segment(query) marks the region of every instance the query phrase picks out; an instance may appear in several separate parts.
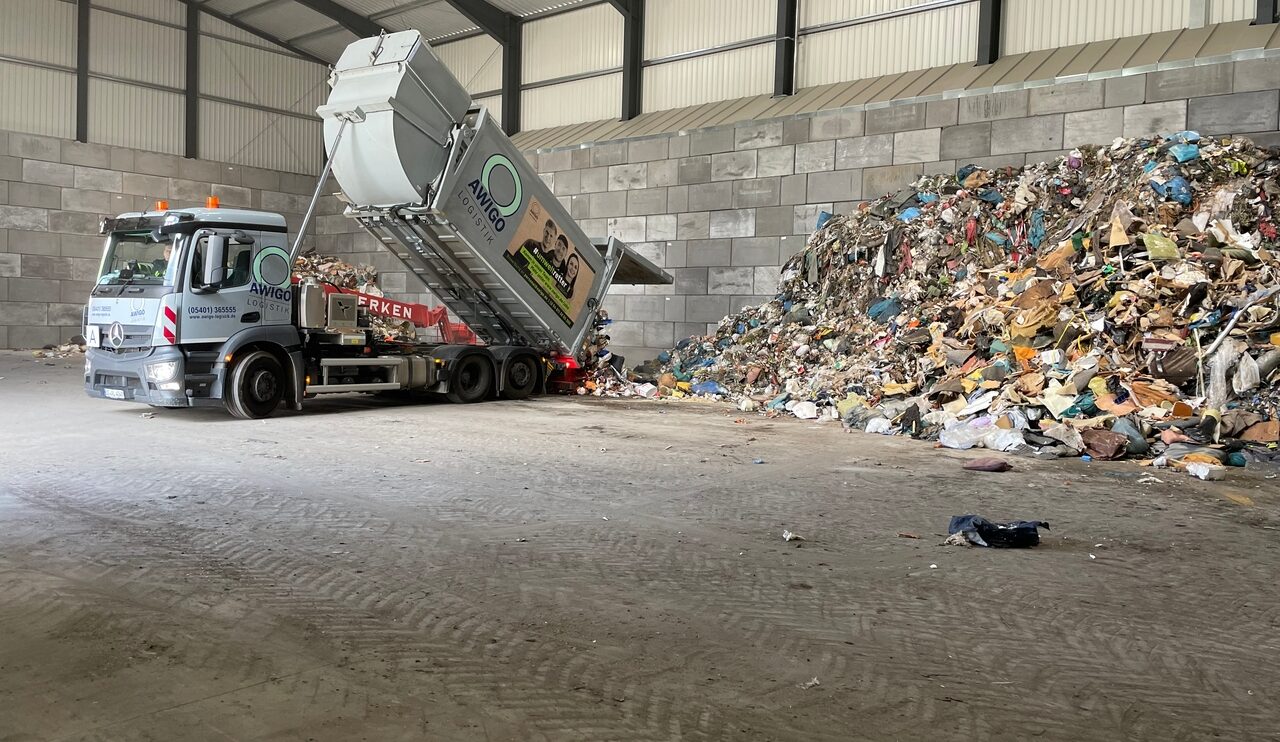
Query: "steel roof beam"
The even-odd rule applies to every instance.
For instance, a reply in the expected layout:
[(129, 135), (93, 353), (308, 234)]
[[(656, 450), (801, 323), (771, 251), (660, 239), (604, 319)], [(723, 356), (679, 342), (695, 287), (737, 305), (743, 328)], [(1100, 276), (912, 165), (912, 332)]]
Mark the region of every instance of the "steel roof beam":
[(522, 77), (522, 34), (523, 26), (520, 18), (482, 0), (447, 0), (448, 4), (500, 44), (503, 52), (502, 71), (502, 125), (507, 134), (511, 136), (520, 130), (520, 112)]
[(299, 4), (329, 18), (361, 38), (376, 36), (380, 35), (383, 29), (378, 23), (331, 0), (293, 0)]
[(288, 41), (275, 36), (252, 25), (209, 7), (199, 0), (182, 0), (186, 5), (199, 8), (201, 12), (277, 46), (305, 59), (327, 67), (332, 63), (314, 54), (292, 44)]

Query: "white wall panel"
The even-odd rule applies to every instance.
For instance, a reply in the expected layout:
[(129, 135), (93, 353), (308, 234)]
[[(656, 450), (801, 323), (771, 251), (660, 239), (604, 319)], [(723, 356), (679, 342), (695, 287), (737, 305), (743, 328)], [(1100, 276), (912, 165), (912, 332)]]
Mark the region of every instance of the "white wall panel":
[(202, 101), (200, 105), (201, 127), (200, 156), (204, 159), (313, 175), (319, 171), (323, 154), (322, 125), (319, 119), (306, 120), (213, 101)]
[(0, 123), (0, 129), (67, 138), (75, 137), (75, 75), (70, 73), (5, 62), (0, 62)]
[(1157, 32), (1183, 29), (1189, 26), (1189, 0), (1007, 0), (1004, 5), (1004, 31), (1003, 54), (1013, 54)]
[(1255, 17), (1256, 9), (1256, 0), (1208, 0), (1210, 5), (1209, 12), (1209, 23), (1214, 24), (1242, 20), (1251, 20)]
[(525, 82), (534, 82), (587, 72), (614, 68), (622, 66), (623, 20), (621, 15), (607, 3), (526, 23), (523, 32), (523, 74)]
[(473, 102), (486, 107), (489, 115), (496, 123), (501, 124), (502, 100), (502, 96), (498, 95), (477, 99)]
[(173, 154), (183, 154), (183, 111), (184, 99), (182, 95), (140, 86), (95, 79), (91, 79), (89, 91), (89, 137), (92, 142)]
[(119, 78), (176, 88), (184, 86), (185, 66), (185, 39), (183, 30), (122, 16), (104, 11), (92, 10), (90, 20), (90, 72)]
[(969, 3), (799, 37), (797, 56), (797, 87), (801, 88), (971, 61), (976, 58), (978, 3)]
[(774, 44), (761, 44), (751, 47), (648, 67), (643, 71), (643, 111), (659, 111), (717, 101), (771, 93), (773, 81)]
[(532, 130), (599, 120), (619, 118), (621, 110), (621, 72), (543, 87), (524, 91), (521, 100), (522, 130)]
[(776, 30), (777, 11), (776, 0), (653, 0), (646, 0), (644, 59), (651, 59), (721, 46), (743, 40), (774, 34)]
[(200, 89), (203, 94), (312, 115), (328, 94), (326, 69), (314, 63), (293, 57), (216, 39), (204, 38), (201, 45)]
[(799, 0), (799, 25), (801, 29), (822, 24), (847, 20), (901, 9), (935, 1), (933, 0)]
[(280, 50), (277, 46), (261, 38), (206, 14), (202, 14), (200, 24), (202, 33), (215, 35), (249, 45), (265, 49)]
[(177, 0), (93, 0), (93, 5), (105, 8), (109, 8), (152, 19), (180, 25), (185, 25), (185, 4)]
[(477, 36), (457, 41), (444, 43), (431, 47), (436, 55), (469, 92), (481, 92), (500, 89), (502, 80), (502, 54), (499, 44), (489, 36)]
[(0, 21), (0, 55), (75, 67), (76, 43), (76, 5), (52, 0), (0, 0), (3, 9)]

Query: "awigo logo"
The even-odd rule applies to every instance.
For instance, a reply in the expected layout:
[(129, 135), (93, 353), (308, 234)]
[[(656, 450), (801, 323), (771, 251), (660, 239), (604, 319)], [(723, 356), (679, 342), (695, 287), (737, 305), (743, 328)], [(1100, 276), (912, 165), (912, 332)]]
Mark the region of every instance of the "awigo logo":
[[(519, 209), (522, 199), (522, 184), (515, 167), (509, 158), (501, 154), (494, 154), (488, 158), (483, 168), (481, 178), (471, 181), (468, 185), (477, 204), (483, 211), (497, 232), (503, 231), (506, 225), (506, 218), (511, 216)], [(510, 200), (504, 204), (493, 196), (491, 184), (492, 174), (499, 169), (504, 169), (509, 175), (514, 185)]]

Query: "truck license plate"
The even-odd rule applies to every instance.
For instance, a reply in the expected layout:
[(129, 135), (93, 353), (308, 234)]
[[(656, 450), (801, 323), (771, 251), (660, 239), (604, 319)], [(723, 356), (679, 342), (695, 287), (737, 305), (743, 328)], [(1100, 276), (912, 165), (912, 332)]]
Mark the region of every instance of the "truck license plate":
[(105, 396), (108, 398), (112, 399), (125, 400), (125, 391), (121, 389), (113, 389), (109, 388), (104, 390)]
[(101, 328), (97, 325), (88, 325), (86, 328), (86, 343), (88, 347), (97, 348), (101, 347)]

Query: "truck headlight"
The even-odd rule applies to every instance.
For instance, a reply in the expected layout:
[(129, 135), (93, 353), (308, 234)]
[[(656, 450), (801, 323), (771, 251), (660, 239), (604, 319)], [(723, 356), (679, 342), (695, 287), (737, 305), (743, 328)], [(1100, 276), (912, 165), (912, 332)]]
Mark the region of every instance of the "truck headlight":
[(145, 370), (146, 377), (149, 381), (157, 383), (169, 381), (175, 377), (178, 365), (176, 361), (165, 361), (146, 365)]

